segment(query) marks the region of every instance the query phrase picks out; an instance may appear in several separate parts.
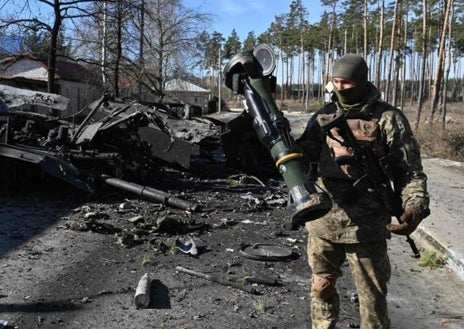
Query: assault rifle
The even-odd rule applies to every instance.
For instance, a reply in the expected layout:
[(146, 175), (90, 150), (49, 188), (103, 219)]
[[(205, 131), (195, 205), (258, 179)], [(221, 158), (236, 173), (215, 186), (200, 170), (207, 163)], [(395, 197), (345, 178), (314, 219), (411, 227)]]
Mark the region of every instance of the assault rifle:
[[(361, 165), (362, 171), (362, 176), (353, 183), (353, 187), (358, 191), (363, 191), (370, 188), (377, 192), (389, 212), (401, 223), (401, 216), (404, 212), (401, 198), (393, 189), (389, 173), (389, 165), (387, 156), (378, 158), (372, 148), (365, 146), (358, 142), (349, 126), (343, 113), (337, 113), (335, 117), (323, 115), (318, 117), (318, 122), (323, 132), (343, 146), (352, 150), (354, 159)], [(409, 244), (416, 258), (420, 257), (419, 251), (413, 239), (408, 234), (405, 239)], [(335, 159), (338, 165), (347, 164), (347, 160), (344, 156)], [(340, 138), (335, 137), (330, 130), (333, 128), (337, 128)]]

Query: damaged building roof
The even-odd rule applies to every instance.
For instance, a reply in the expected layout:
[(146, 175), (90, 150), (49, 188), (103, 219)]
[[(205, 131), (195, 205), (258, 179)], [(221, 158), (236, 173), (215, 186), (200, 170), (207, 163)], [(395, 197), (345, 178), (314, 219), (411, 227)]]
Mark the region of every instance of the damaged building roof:
[[(43, 81), (47, 81), (48, 69), (48, 64), (47, 59), (38, 57), (32, 54), (25, 54), (18, 56), (12, 56), (0, 60), (0, 78), (5, 79), (13, 79), (20, 78)], [(66, 61), (56, 61), (56, 72), (55, 77), (59, 79), (71, 81), (77, 81), (88, 80), (89, 76), (88, 70), (80, 64)]]
[(184, 80), (178, 79), (172, 79), (174, 80), (167, 81), (166, 84), (165, 90), (168, 91), (176, 91), (189, 92), (208, 93), (211, 91), (206, 89), (205, 89), (189, 82)]

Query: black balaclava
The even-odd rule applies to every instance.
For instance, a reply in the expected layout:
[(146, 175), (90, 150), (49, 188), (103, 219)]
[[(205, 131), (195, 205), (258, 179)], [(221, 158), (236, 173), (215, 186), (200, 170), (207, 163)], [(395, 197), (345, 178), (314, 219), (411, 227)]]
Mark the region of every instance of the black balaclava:
[(332, 77), (337, 78), (341, 78), (354, 81), (355, 82), (355, 86), (351, 88), (343, 90), (333, 89), (341, 105), (346, 108), (350, 108), (355, 107), (361, 103), (366, 96), (368, 69), (366, 62), (363, 58), (356, 54), (346, 54), (337, 60), (334, 64), (332, 73)]

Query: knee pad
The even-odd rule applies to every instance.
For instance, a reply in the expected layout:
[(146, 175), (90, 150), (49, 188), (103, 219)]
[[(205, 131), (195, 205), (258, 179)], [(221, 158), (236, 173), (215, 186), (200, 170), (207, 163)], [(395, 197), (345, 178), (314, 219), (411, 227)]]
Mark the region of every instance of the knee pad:
[(318, 298), (322, 300), (326, 300), (328, 299), (334, 294), (335, 290), (335, 284), (337, 279), (335, 278), (328, 278), (322, 277), (318, 275), (313, 274), (312, 277), (312, 281), (311, 292), (313, 296)]

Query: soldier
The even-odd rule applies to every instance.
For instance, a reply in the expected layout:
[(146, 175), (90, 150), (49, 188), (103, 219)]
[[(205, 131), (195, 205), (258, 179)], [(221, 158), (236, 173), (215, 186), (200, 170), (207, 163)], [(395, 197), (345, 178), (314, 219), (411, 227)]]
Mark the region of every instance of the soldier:
[[(333, 93), (331, 102), (320, 109), (311, 117), (303, 134), (297, 141), (310, 165), (310, 174), (331, 197), (334, 206), (327, 215), (305, 224), (309, 233), (308, 244), (308, 258), (312, 273), (311, 300), (312, 329), (325, 329), (334, 328), (339, 314), (339, 297), (336, 287), (337, 278), (342, 275), (341, 266), (347, 260), (357, 288), (362, 328), (390, 329), (386, 297), (391, 268), (387, 252), (387, 241), (392, 234), (409, 235), (429, 213), (429, 198), (418, 145), (411, 130), (409, 122), (400, 110), (380, 100), (380, 92), (368, 79), (368, 68), (364, 59), (355, 54), (346, 54), (334, 63), (332, 77)], [(361, 189), (352, 185), (361, 172), (359, 163), (349, 160), (352, 152), (336, 140), (324, 134), (318, 123), (318, 116), (333, 115), (340, 112), (344, 113), (348, 124), (359, 143), (372, 147), (378, 157), (389, 154), (392, 178), (405, 210), (398, 224), (391, 223), (391, 215), (377, 193), (368, 187)], [(348, 160), (337, 166), (335, 158), (342, 156)]]

